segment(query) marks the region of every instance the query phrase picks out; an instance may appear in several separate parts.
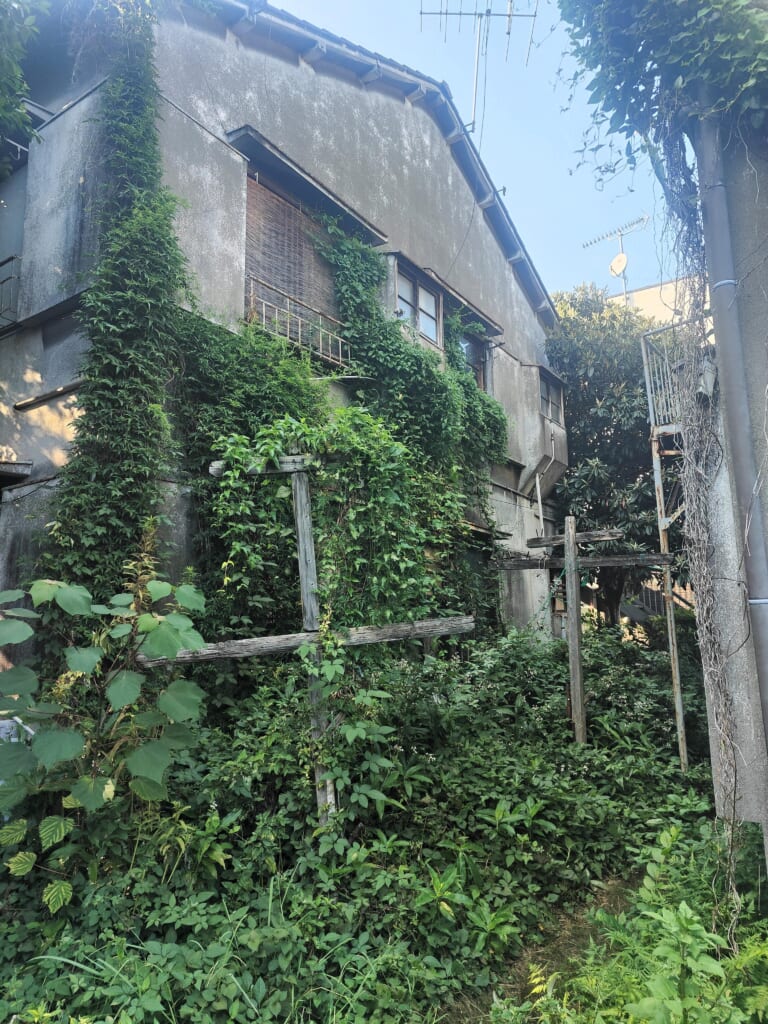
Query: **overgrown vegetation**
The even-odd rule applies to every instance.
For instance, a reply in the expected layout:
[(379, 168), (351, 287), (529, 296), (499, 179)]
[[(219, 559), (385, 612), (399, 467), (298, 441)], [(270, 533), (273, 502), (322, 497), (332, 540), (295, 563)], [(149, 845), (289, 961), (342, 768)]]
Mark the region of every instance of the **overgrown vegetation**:
[[(674, 728), (663, 656), (602, 630), (585, 644), (592, 744), (574, 747), (564, 713), (567, 660), (563, 646), (520, 633), (458, 654), (414, 660), (404, 650), (367, 666), (365, 676), (339, 675), (326, 686), (335, 725), (324, 741), (324, 759), (339, 794), (339, 810), (324, 827), (317, 824), (304, 669), (299, 662), (251, 664), (233, 679), (224, 665), (207, 679), (207, 711), (195, 750), (175, 749), (166, 773), (169, 800), (149, 803), (120, 789), (103, 807), (68, 809), (73, 828), (40, 851), (35, 868), (22, 878), (6, 874), (2, 884), (1, 1012), (32, 1021), (31, 1006), (59, 1021), (80, 1014), (97, 1021), (179, 1020), (382, 1021), (429, 1020), (452, 994), (485, 988), (524, 945), (535, 941), (555, 913), (586, 898), (600, 879), (631, 869), (638, 850), (652, 840), (663, 823), (689, 828), (709, 812), (697, 769), (683, 780), (675, 765)], [(49, 881), (64, 877), (73, 887), (72, 901), (50, 918), (37, 902)], [(28, 847), (15, 820), (0, 832), (9, 863)], [(14, 808), (30, 830), (42, 824), (40, 804), (27, 798)], [(703, 711), (690, 693), (691, 727), (701, 728)]]
[[(583, 286), (555, 297), (559, 323), (547, 339), (547, 357), (566, 383), (565, 414), (569, 447), (569, 469), (557, 486), (556, 497), (562, 515), (576, 515), (581, 529), (623, 529), (623, 541), (598, 547), (601, 552), (657, 550), (658, 530), (641, 343), (642, 333), (650, 328), (650, 322), (629, 308), (608, 301), (606, 295), (593, 286)], [(602, 568), (592, 573), (600, 588), (599, 596), (611, 622), (617, 625), (625, 585), (629, 580), (639, 583), (643, 575), (626, 568)]]
[(28, 147), (32, 134), (30, 120), (23, 101), (26, 93), (25, 81), (21, 65), (29, 42), (37, 32), (37, 18), (48, 11), (48, 4), (43, 0), (8, 0), (0, 6), (0, 180), (7, 176), (12, 166), (13, 145), (7, 148), (6, 141)]

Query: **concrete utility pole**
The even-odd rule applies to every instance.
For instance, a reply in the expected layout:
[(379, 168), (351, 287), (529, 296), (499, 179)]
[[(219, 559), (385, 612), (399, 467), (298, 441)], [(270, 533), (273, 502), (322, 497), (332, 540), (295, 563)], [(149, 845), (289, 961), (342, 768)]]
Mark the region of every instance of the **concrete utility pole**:
[(719, 116), (710, 112), (714, 105), (703, 89), (701, 99), (702, 114), (698, 119), (693, 139), (698, 168), (708, 277), (716, 340), (716, 354), (738, 525), (743, 529), (743, 562), (746, 578), (749, 615), (756, 661), (760, 701), (765, 732), (768, 737), (768, 555), (754, 441), (764, 425), (751, 423), (743, 339), (739, 316), (738, 285), (735, 270), (723, 161)]

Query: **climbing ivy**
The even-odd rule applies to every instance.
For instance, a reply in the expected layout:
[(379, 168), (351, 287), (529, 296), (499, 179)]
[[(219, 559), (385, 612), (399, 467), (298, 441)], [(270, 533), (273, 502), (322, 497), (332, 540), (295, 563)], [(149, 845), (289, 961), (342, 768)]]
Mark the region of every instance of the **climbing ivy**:
[(164, 408), (166, 392), (178, 373), (179, 297), (186, 287), (185, 262), (172, 228), (176, 202), (161, 184), (161, 164), (157, 130), (157, 91), (152, 63), (152, 29), (144, 5), (124, 5), (113, 27), (116, 41), (109, 80), (102, 89), (99, 119), (104, 173), (98, 197), (99, 249), (96, 265), (81, 304), (80, 319), (90, 341), (78, 401), (81, 410), (70, 460), (62, 472), (51, 534), (52, 545), (43, 562), (50, 575), (87, 584), (100, 597), (119, 588), (124, 558), (138, 549), (145, 522), (161, 510), (160, 478), (167, 474), (173, 455), (171, 427)]

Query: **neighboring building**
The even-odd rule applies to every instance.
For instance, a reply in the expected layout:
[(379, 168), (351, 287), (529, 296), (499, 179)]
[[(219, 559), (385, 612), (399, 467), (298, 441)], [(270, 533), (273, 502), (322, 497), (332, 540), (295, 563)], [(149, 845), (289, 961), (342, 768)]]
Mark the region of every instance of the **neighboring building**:
[[(463, 303), (486, 329), (483, 338), (467, 338), (467, 356), (480, 384), (503, 404), (509, 421), (508, 463), (493, 468), (492, 504), (501, 536), (510, 552), (526, 552), (525, 539), (545, 531), (546, 499), (567, 463), (561, 382), (545, 365), (544, 332), (556, 320), (553, 305), (453, 103), (447, 86), (260, 3), (213, 0), (208, 10), (182, 6), (162, 16), (156, 30), (156, 63), (161, 94), (160, 132), (166, 183), (182, 201), (176, 224), (204, 312), (228, 326), (252, 315), (339, 366), (350, 356), (339, 336), (331, 274), (311, 243), (312, 214), (333, 213), (387, 253), (390, 270), (385, 305), (414, 324), (422, 345), (441, 351), (443, 315)], [(0, 549), (6, 552), (0, 585), (12, 582), (29, 550), (31, 529), (67, 452), (84, 343), (73, 315), (94, 254), (93, 200), (98, 191), (100, 170), (97, 113), (102, 79), (97, 68), (75, 70), (57, 18), (45, 21), (28, 65), (30, 107), (41, 139), (18, 157), (13, 175), (0, 186), (0, 419)], [(502, 587), (505, 613), (516, 622), (527, 622), (546, 602), (546, 574), (508, 572)]]

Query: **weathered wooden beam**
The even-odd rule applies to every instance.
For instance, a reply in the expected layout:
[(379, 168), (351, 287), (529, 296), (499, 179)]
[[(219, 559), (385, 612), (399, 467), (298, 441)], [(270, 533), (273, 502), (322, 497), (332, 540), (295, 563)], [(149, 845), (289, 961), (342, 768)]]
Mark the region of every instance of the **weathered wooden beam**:
[[(663, 568), (674, 563), (674, 555), (661, 553), (638, 553), (638, 554), (594, 556), (579, 556), (577, 562), (579, 568), (619, 567), (656, 567)], [(497, 568), (507, 570), (523, 570), (562, 569), (565, 565), (565, 559), (557, 557), (544, 556), (530, 557), (522, 556), (505, 559), (497, 562)]]
[[(624, 533), (621, 529), (606, 529), (602, 530), (587, 531), (575, 534), (575, 543), (580, 544), (623, 539)], [(566, 534), (554, 534), (549, 536), (529, 538), (525, 541), (529, 548), (540, 548), (563, 545), (566, 541)]]
[[(138, 662), (147, 667), (171, 663), (185, 663), (264, 656), (292, 651), (304, 645), (317, 642), (320, 634), (315, 631), (226, 641), (208, 645), (196, 651), (180, 650), (175, 659), (148, 659), (139, 653)], [(474, 631), (475, 624), (473, 616), (455, 616), (394, 624), (378, 627), (367, 626), (350, 628), (347, 634), (339, 634), (345, 646), (360, 646), (448, 635), (464, 634)]]
[(575, 529), (575, 518), (568, 515), (565, 519), (565, 560), (567, 632), (569, 656), (571, 711), (576, 743), (586, 743), (587, 738), (581, 651), (581, 621), (580, 576), (577, 564), (578, 548)]
[[(304, 471), (313, 460), (311, 456), (303, 455), (280, 456), (277, 461), (277, 466), (272, 465), (262, 466), (250, 466), (246, 471), (246, 476), (271, 475), (286, 473), (294, 473)], [(222, 460), (210, 462), (209, 469), (209, 475), (218, 478), (222, 477), (226, 463)]]

